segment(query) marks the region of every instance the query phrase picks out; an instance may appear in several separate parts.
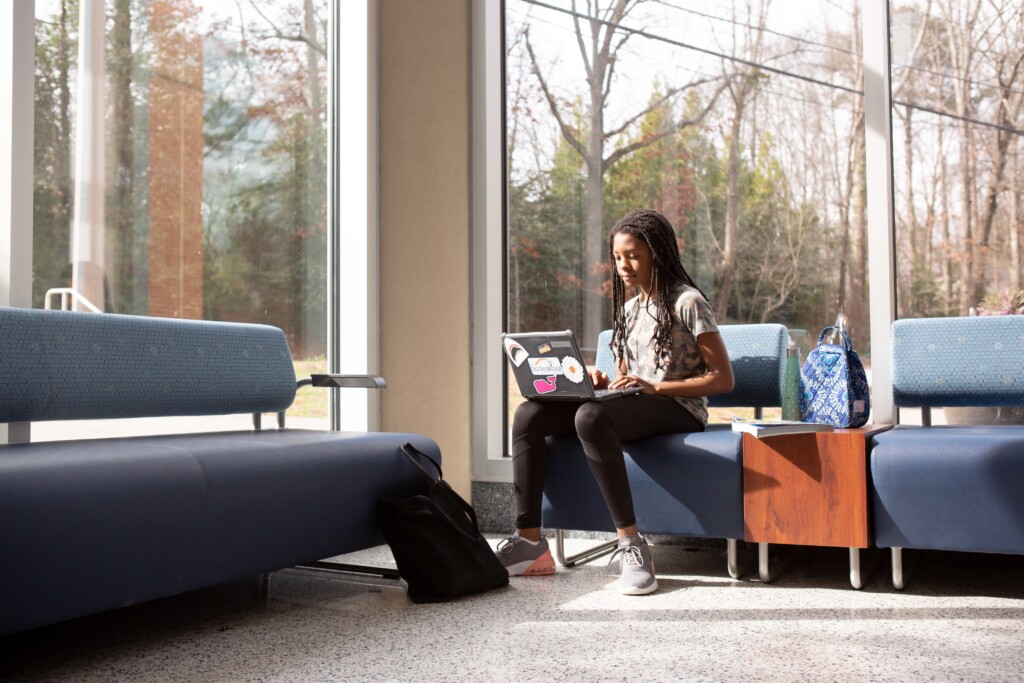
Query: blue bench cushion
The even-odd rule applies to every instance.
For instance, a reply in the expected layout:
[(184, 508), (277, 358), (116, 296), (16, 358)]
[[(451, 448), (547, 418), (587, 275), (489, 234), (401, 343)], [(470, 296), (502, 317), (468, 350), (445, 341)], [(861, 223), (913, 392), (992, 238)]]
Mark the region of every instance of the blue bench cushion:
[(1, 634), (313, 561), (383, 543), (375, 513), (378, 499), (402, 497), (423, 492), (423, 477), (400, 453), (399, 446), (407, 440), (434, 457), (441, 457), (435, 442), (413, 434), (270, 430), (19, 444), (0, 447), (0, 619)]
[[(709, 425), (707, 432), (651, 437), (623, 444), (638, 526), (642, 532), (697, 537), (724, 538), (743, 538), (741, 435), (733, 432), (728, 425)], [(551, 449), (543, 499), (543, 523), (545, 527), (597, 531), (611, 531), (615, 528), (578, 440), (570, 437), (555, 437), (547, 439)]]
[(871, 468), (876, 546), (889, 547), (1024, 554), (1024, 426), (936, 426), (930, 427), (900, 426), (874, 437), (870, 460)]
[(283, 331), (271, 326), (0, 307), (0, 422), (14, 422), (183, 415), (207, 415), (283, 411), (292, 403), (295, 393), (294, 367)]
[(902, 407), (1024, 405), (1024, 316), (1008, 316), (914, 319), (897, 320), (892, 326), (892, 373), (894, 403)]

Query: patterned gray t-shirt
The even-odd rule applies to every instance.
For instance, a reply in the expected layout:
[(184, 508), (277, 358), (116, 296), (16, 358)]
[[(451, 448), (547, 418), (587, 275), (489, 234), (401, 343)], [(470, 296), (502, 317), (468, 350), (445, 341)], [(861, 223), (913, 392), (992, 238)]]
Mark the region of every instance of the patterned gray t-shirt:
[[(696, 288), (681, 284), (672, 292), (676, 322), (673, 326), (671, 347), (667, 351), (669, 356), (666, 363), (658, 367), (654, 342), (654, 334), (657, 322), (654, 304), (635, 297), (624, 304), (626, 326), (625, 343), (626, 371), (652, 383), (679, 380), (707, 373), (707, 366), (696, 343), (696, 337), (702, 333), (718, 331), (713, 311), (706, 300)], [(704, 424), (708, 422), (707, 399), (703, 397), (672, 397)]]

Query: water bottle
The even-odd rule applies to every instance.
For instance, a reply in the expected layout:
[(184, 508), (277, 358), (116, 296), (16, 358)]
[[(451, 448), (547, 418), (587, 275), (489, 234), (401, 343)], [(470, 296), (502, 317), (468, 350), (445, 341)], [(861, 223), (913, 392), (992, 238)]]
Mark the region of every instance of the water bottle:
[(782, 397), (782, 420), (801, 420), (800, 401), (800, 352), (797, 346), (789, 346), (786, 352), (786, 363), (784, 373), (784, 381)]

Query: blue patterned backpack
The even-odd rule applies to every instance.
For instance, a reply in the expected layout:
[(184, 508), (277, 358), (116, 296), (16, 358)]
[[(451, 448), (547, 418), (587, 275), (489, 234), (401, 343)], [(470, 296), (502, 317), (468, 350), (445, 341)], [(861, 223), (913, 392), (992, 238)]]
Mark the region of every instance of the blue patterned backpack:
[[(870, 410), (869, 389), (864, 368), (845, 330), (830, 326), (824, 329), (819, 336), (816, 348), (809, 353), (801, 371), (801, 398), (800, 405), (802, 421), (829, 424), (839, 428), (860, 427), (867, 422)], [(825, 335), (834, 329), (842, 336), (842, 344), (824, 344)]]

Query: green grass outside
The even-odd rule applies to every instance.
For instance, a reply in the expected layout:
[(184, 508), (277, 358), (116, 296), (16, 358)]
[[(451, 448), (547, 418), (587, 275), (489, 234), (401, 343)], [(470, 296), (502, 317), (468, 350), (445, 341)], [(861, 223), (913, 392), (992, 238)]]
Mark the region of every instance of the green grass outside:
[[(327, 418), (328, 391), (322, 388), (308, 387), (302, 387), (296, 394), (295, 400), (288, 410), (288, 416), (306, 418)], [(324, 373), (328, 370), (325, 357), (321, 356), (305, 359), (293, 360), (297, 380), (307, 378), (314, 373)]]

